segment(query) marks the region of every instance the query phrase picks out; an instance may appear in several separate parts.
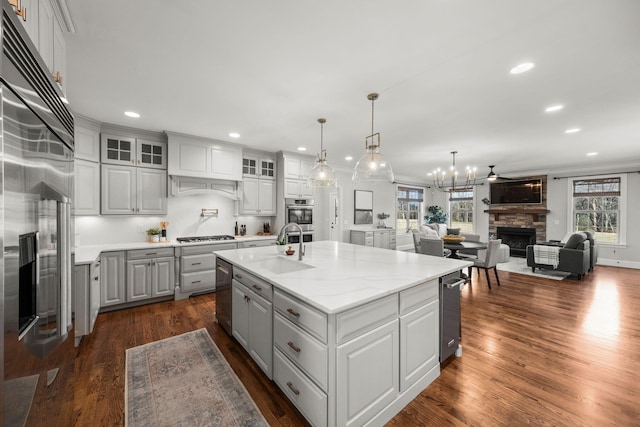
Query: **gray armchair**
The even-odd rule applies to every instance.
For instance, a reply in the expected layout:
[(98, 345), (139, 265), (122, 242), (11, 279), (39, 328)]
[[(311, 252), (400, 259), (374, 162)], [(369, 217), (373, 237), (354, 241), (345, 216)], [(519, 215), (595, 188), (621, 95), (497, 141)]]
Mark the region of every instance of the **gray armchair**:
[(591, 231), (585, 231), (586, 236), (590, 243), (590, 269), (588, 270), (592, 271), (594, 267), (597, 262), (598, 248), (596, 244), (595, 235), (595, 233)]
[[(590, 243), (585, 233), (573, 233), (565, 245), (559, 249), (558, 265), (554, 270), (562, 271), (577, 275), (578, 279), (582, 279), (582, 276), (590, 270), (591, 266)], [(553, 265), (543, 264), (537, 264), (535, 261), (534, 249), (533, 245), (529, 245), (526, 250), (527, 264), (535, 272), (535, 268), (554, 269)]]

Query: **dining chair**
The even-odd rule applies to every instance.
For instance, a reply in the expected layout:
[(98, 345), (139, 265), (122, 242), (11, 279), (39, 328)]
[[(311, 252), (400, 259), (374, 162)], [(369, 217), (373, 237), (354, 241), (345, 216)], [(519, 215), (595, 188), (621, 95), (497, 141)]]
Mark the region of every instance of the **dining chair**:
[(489, 289), (491, 289), (491, 283), (489, 274), (489, 270), (493, 269), (498, 286), (500, 286), (499, 278), (496, 266), (498, 259), (501, 242), (501, 238), (496, 240), (490, 240), (488, 243), (484, 258), (472, 259), (468, 260), (474, 262), (474, 264), (468, 268), (469, 276), (470, 281), (472, 278), (472, 269), (475, 267), (478, 274), (479, 274), (480, 269), (484, 269)]
[(450, 250), (444, 248), (444, 241), (437, 237), (428, 236), (426, 237), (421, 237), (420, 240), (419, 249), (421, 254), (443, 257), (449, 256), (451, 252)]

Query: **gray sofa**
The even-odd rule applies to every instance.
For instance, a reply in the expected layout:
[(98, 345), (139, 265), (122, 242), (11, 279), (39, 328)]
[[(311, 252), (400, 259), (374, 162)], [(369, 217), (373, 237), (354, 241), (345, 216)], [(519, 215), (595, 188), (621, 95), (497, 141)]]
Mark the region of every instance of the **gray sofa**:
[[(567, 272), (576, 275), (579, 279), (591, 269), (591, 258), (590, 243), (585, 233), (573, 233), (564, 245), (559, 250), (558, 266), (554, 270)], [(543, 264), (539, 264), (535, 262), (534, 249), (533, 245), (528, 245), (526, 251), (527, 265), (535, 272), (536, 268), (549, 269), (554, 269), (553, 265)]]

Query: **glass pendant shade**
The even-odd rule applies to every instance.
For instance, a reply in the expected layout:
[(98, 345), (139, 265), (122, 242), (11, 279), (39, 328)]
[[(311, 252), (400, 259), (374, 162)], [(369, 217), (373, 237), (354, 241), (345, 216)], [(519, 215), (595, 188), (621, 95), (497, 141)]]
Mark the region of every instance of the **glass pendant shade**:
[(316, 188), (337, 188), (337, 182), (335, 174), (331, 167), (328, 166), (326, 160), (326, 151), (323, 146), (323, 126), (326, 121), (323, 117), (317, 120), (321, 125), (321, 149), (318, 155), (317, 163), (311, 170), (309, 174), (308, 181), (310, 185)]
[(371, 134), (365, 138), (365, 144), (366, 152), (356, 163), (352, 177), (352, 180), (356, 182), (361, 181), (386, 182), (394, 183), (394, 175), (390, 164), (383, 155), (379, 153), (380, 141), (380, 133), (374, 133), (374, 102), (378, 97), (378, 93), (370, 93), (367, 98), (372, 102), (372, 125)]
[(360, 158), (356, 164), (352, 178), (353, 181), (366, 181), (389, 182), (394, 182), (394, 175), (390, 164), (381, 153), (376, 149), (366, 153)]
[(308, 180), (314, 187), (319, 188), (335, 188), (337, 185), (337, 181), (334, 172), (331, 167), (326, 164), (326, 160), (319, 160), (310, 172)]

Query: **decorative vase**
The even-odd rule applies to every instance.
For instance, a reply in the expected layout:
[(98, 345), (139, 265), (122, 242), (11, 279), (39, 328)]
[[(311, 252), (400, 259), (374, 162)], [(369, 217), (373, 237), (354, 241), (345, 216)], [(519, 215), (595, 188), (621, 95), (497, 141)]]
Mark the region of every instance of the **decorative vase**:
[(287, 246), (285, 245), (276, 245), (276, 247), (278, 254), (284, 254), (287, 249)]
[(152, 238), (152, 242), (154, 243), (158, 243), (160, 240), (160, 235), (153, 235)]

